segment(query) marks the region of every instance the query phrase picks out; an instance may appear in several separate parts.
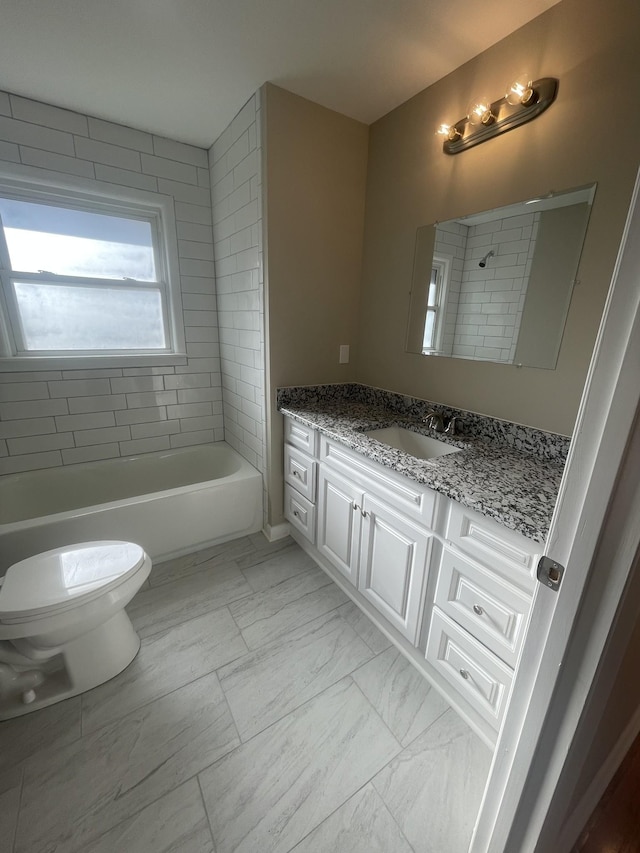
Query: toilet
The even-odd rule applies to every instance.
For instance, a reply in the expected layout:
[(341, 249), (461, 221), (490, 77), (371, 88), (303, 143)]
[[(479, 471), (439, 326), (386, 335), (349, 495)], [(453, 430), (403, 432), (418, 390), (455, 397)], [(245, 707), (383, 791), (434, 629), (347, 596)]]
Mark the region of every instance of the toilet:
[(140, 647), (140, 640), (124, 609), (141, 587), (151, 571), (151, 560), (140, 545), (122, 541), (95, 541), (61, 547), (33, 556), (14, 564), (8, 569), (0, 587), (0, 720), (6, 720), (84, 692), (114, 677), (134, 659)]

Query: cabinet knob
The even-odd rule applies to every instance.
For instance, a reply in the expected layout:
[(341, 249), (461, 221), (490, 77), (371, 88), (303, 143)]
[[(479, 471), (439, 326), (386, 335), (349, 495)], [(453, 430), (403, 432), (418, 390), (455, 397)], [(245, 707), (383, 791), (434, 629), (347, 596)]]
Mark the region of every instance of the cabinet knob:
[(462, 678), (466, 680), (469, 679), (470, 676), (468, 671), (464, 669), (460, 669), (459, 671)]
[(299, 520), (300, 516), (300, 513), (296, 510), (294, 510), (293, 513), (294, 517), (298, 518)]
[(300, 480), (301, 476), (300, 473), (296, 470), (294, 469), (292, 473), (293, 473), (293, 476), (299, 478)]
[(482, 607), (478, 604), (474, 604), (473, 607), (473, 611), (478, 615), (483, 615), (484, 611)]
[(354, 501), (352, 504), (352, 510), (356, 510), (359, 509), (359, 508), (356, 502)]

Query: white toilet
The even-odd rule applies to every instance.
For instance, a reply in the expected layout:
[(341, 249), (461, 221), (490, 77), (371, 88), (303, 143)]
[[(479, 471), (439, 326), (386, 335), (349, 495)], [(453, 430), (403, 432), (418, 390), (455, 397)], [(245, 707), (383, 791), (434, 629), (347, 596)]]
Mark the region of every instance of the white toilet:
[(99, 541), (77, 544), (51, 550), (16, 563), (8, 569), (0, 587), (0, 720), (6, 720), (89, 690), (120, 673), (135, 658), (141, 643), (124, 609), (150, 574), (151, 560), (139, 545), (121, 541)]

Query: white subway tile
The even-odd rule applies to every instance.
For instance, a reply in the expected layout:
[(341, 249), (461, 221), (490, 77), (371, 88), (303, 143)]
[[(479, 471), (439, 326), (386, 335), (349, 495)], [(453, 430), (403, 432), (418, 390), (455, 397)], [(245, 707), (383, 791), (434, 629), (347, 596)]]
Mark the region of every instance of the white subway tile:
[(239, 187), (243, 183), (258, 175), (258, 153), (255, 148), (253, 151), (249, 152), (247, 156), (236, 165), (233, 170), (234, 182), (235, 187)]
[(171, 448), (176, 448), (193, 445), (210, 443), (214, 441), (215, 439), (213, 430), (208, 430), (204, 431), (197, 431), (177, 434), (170, 437), (170, 444)]
[(115, 412), (115, 421), (118, 425), (146, 423), (162, 421), (167, 419), (166, 407), (152, 407), (154, 406), (135, 409), (131, 409)]
[(146, 154), (141, 154), (142, 170), (144, 173), (184, 183), (193, 184), (198, 184), (197, 170), (194, 166), (155, 156)]
[(115, 394), (122, 394), (136, 392), (159, 391), (164, 390), (164, 379), (162, 375), (135, 376), (111, 379), (111, 391)]
[(195, 403), (211, 401), (216, 401), (222, 399), (222, 393), (220, 388), (207, 387), (178, 390), (178, 404), (189, 403)]
[(3, 384), (0, 385), (0, 402), (7, 402), (29, 400), (48, 399), (49, 395), (48, 391), (47, 382), (19, 382)]
[(71, 134), (25, 122), (0, 116), (0, 137), (6, 141), (63, 154), (74, 156), (74, 149), (73, 138)]
[(211, 311), (215, 312), (217, 310), (216, 297), (212, 294), (199, 294), (183, 293), (182, 297), (183, 309), (187, 311)]
[(61, 377), (50, 376), (49, 379), (61, 378), (66, 380), (83, 379), (101, 379), (114, 377), (122, 375), (122, 368), (96, 368), (98, 369), (74, 370), (63, 370)]
[(208, 158), (206, 149), (175, 141), (164, 137), (154, 136), (153, 138), (154, 152), (157, 156), (190, 164), (197, 167), (208, 168)]
[(214, 358), (219, 356), (219, 348), (217, 343), (205, 342), (196, 342), (194, 343), (187, 343), (187, 354), (189, 358), (205, 358), (212, 357)]
[(186, 326), (217, 326), (217, 312), (205, 310), (195, 311), (186, 310), (184, 313), (184, 321)]
[(0, 422), (0, 438), (4, 439), (34, 435), (41, 435), (56, 432), (56, 425), (53, 417), (46, 417), (44, 418), (31, 418), (24, 420), (16, 420), (4, 422)]
[(47, 170), (91, 178), (95, 178), (95, 175), (93, 163), (73, 157), (21, 146), (20, 149), (21, 160), (23, 164), (43, 168)]
[(178, 245), (179, 254), (181, 258), (186, 258), (199, 259), (213, 261), (214, 254), (212, 241), (207, 243), (184, 240), (179, 240)]
[(168, 436), (159, 436), (154, 437), (120, 442), (120, 451), (122, 456), (141, 454), (169, 449), (170, 445)]
[(236, 254), (253, 246), (253, 227), (246, 227), (230, 237), (230, 250), (232, 254)]
[(74, 439), (72, 433), (53, 433), (53, 434), (16, 438), (7, 440), (7, 444), (11, 455), (29, 454), (47, 451), (57, 450), (74, 446)]
[(81, 158), (131, 171), (140, 171), (140, 154), (136, 151), (108, 143), (80, 137), (75, 137), (76, 156)]
[(217, 140), (214, 141), (213, 145), (209, 150), (210, 161), (213, 160), (214, 164), (222, 157), (225, 156), (227, 151), (234, 141), (234, 137), (232, 132), (231, 125), (228, 125), (226, 129), (221, 133)]
[(9, 94), (5, 92), (0, 91), (0, 114), (11, 116), (11, 110)]
[(186, 374), (170, 376), (165, 378), (165, 386), (167, 390), (174, 389), (182, 389), (208, 387), (211, 385), (210, 378), (207, 374), (199, 373), (193, 374)]
[(177, 403), (177, 397), (175, 389), (167, 391), (145, 392), (127, 394), (128, 409), (152, 407), (159, 407)]
[(215, 293), (215, 281), (213, 278), (203, 277), (195, 277), (183, 275), (181, 277), (182, 293), (194, 293), (211, 295)]
[(258, 404), (248, 400), (241, 400), (241, 410), (255, 421), (259, 423), (263, 421), (264, 417), (264, 413), (262, 407)]
[(142, 152), (153, 153), (153, 144), (151, 135), (145, 132), (103, 120), (89, 117), (89, 134), (94, 139)]
[(78, 447), (90, 445), (101, 444), (124, 441), (130, 439), (130, 430), (128, 426), (117, 426), (107, 428), (93, 429), (74, 431), (75, 442)]
[(235, 212), (235, 229), (238, 230), (256, 224), (260, 219), (259, 208), (256, 200), (251, 200), (249, 203)]
[(204, 403), (197, 403), (176, 405), (167, 407), (167, 412), (169, 419), (180, 418), (188, 418), (212, 415), (212, 410), (211, 403), (206, 402)]
[(168, 375), (174, 373), (175, 368), (171, 366), (148, 366), (150, 367), (132, 368), (123, 368), (123, 376), (133, 376)]
[(173, 196), (176, 200), (206, 207), (210, 207), (211, 202), (209, 189), (179, 182), (163, 178), (158, 178), (158, 189), (160, 193), (164, 193)]
[(202, 224), (177, 221), (177, 230), (178, 238), (182, 240), (196, 241), (211, 244), (213, 239), (213, 234), (211, 226)]
[(244, 430), (248, 433), (252, 435), (256, 435), (258, 431), (258, 425), (255, 420), (246, 415), (239, 411), (238, 416), (238, 425)]
[(141, 189), (147, 191), (157, 192), (157, 180), (154, 176), (128, 170), (113, 167), (97, 163), (95, 166), (95, 175), (98, 180), (133, 188)]
[(179, 264), (181, 276), (199, 276), (209, 278), (214, 278), (215, 274), (214, 264), (212, 260), (204, 260), (184, 258), (179, 258)]
[(10, 456), (0, 459), (0, 475), (18, 473), (27, 471), (55, 467), (62, 464), (62, 458), (59, 450), (18, 456)]
[(20, 161), (20, 157), (19, 148), (17, 144), (1, 141), (0, 142), (0, 160), (19, 163)]
[(105, 444), (91, 445), (85, 447), (62, 450), (62, 457), (64, 464), (74, 464), (113, 458), (120, 456), (118, 443)]
[(249, 153), (249, 142), (248, 133), (244, 132), (240, 136), (236, 138), (234, 142), (229, 148), (226, 154), (227, 160), (227, 167), (230, 171), (245, 158)]
[(197, 173), (198, 185), (206, 188), (210, 189), (210, 174), (207, 168), (197, 167)]
[(176, 220), (184, 222), (193, 223), (211, 226), (212, 222), (212, 218), (210, 206), (205, 207), (176, 200), (175, 205)]
[(179, 375), (183, 373), (193, 373), (204, 372), (206, 373), (219, 372), (220, 368), (220, 361), (219, 357), (205, 358), (195, 358), (191, 357), (189, 360), (188, 365), (176, 367), (176, 375)]
[(86, 116), (61, 108), (37, 101), (24, 98), (11, 94), (12, 113), (14, 118), (79, 135), (88, 135), (88, 125)]
[(110, 381), (107, 377), (97, 379), (81, 379), (54, 381), (48, 383), (50, 395), (54, 398), (82, 396), (94, 395), (107, 395), (111, 393)]
[(63, 415), (67, 414), (68, 410), (66, 399), (59, 399), (53, 400), (49, 399), (45, 400), (13, 402), (0, 404), (0, 420), (15, 420), (25, 418), (40, 418), (48, 416)]
[(177, 420), (167, 420), (154, 423), (135, 424), (131, 426), (131, 433), (132, 439), (141, 439), (164, 435), (168, 435), (180, 432), (180, 422)]
[(112, 426), (116, 423), (113, 412), (101, 412), (99, 413), (87, 413), (62, 416), (56, 417), (56, 425), (59, 432), (100, 428)]
[(116, 395), (91, 396), (83, 397), (73, 397), (68, 399), (69, 410), (71, 414), (79, 414), (95, 412), (113, 411), (126, 408), (126, 398), (123, 393)]
[(4, 457), (8, 456), (8, 449), (6, 440), (2, 439), (0, 441), (0, 457)]
[(180, 419), (179, 423), (181, 432), (188, 432), (213, 429), (219, 426), (220, 419), (217, 416), (210, 415)]
[(187, 327), (185, 330), (185, 337), (187, 344), (194, 343), (208, 342), (211, 343), (218, 341), (218, 330), (217, 326), (205, 327), (207, 326), (200, 326), (198, 327)]

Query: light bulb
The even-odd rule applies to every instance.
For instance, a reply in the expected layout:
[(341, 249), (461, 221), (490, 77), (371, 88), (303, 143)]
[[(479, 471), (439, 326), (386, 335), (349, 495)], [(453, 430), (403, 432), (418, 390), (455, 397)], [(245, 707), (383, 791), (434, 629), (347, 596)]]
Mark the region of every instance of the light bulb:
[(459, 138), (461, 135), (460, 131), (453, 125), (449, 125), (442, 123), (437, 131), (437, 134), (447, 137), (448, 141), (453, 141)]
[(522, 74), (510, 84), (505, 95), (507, 102), (512, 105), (522, 104), (524, 106), (528, 106), (536, 102), (537, 96), (532, 86), (532, 82), (527, 74)]
[(472, 99), (467, 110), (467, 118), (472, 125), (482, 124), (487, 125), (491, 123), (495, 118), (491, 110), (491, 101), (487, 98), (483, 96)]

